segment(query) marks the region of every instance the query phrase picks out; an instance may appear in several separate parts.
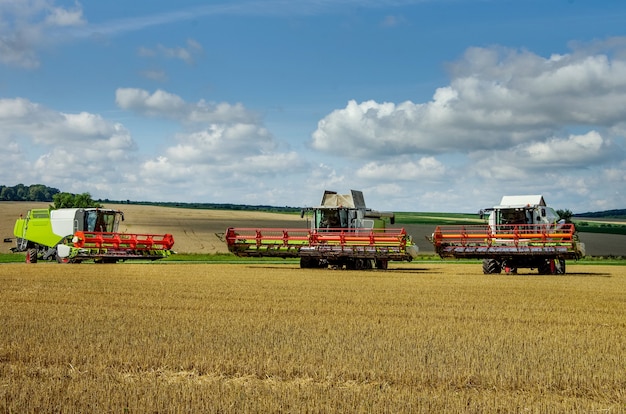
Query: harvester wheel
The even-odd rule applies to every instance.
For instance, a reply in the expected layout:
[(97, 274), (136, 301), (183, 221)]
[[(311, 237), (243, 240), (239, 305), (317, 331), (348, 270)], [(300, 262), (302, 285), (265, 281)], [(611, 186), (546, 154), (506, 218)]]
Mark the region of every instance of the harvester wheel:
[(353, 269), (358, 270), (367, 270), (372, 269), (372, 261), (369, 259), (355, 259), (354, 261), (354, 265)]
[(482, 265), (484, 274), (500, 274), (502, 269), (500, 264), (497, 260), (493, 259), (484, 259)]
[(541, 275), (545, 275), (554, 274), (554, 260), (552, 259), (545, 259), (539, 264), (538, 269), (538, 273)]
[(320, 267), (319, 260), (314, 258), (308, 257), (301, 257), (300, 260), (300, 268), (315, 268)]
[(565, 260), (561, 258), (556, 259), (547, 259), (538, 266), (538, 273), (542, 275), (549, 275), (566, 274), (566, 269)]
[(35, 248), (30, 248), (27, 250), (26, 257), (26, 263), (37, 263), (37, 249)]
[(384, 259), (376, 259), (375, 265), (377, 269), (385, 270), (388, 269), (388, 260)]

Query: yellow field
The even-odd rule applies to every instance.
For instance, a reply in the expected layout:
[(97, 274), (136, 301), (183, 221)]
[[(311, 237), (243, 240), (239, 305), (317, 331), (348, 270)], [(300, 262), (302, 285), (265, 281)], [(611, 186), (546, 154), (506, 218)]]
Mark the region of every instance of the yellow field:
[(484, 276), (480, 265), (438, 264), (390, 264), (390, 271), (340, 271), (298, 268), (291, 265), (163, 264), (72, 265), (40, 264), (0, 264), (0, 412), (390, 412), (626, 412), (626, 267), (569, 265), (567, 276), (538, 276), (534, 274)]

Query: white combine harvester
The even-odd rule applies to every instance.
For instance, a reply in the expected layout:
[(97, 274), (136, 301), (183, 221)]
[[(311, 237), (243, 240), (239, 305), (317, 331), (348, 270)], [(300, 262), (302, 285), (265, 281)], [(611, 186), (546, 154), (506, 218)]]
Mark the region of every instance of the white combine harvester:
[(488, 274), (498, 274), (503, 270), (508, 273), (516, 273), (518, 268), (527, 268), (538, 269), (539, 274), (564, 274), (566, 270), (565, 260), (570, 259), (579, 259), (585, 255), (584, 243), (579, 243), (574, 224), (563, 222), (553, 208), (548, 207), (542, 195), (526, 195), (522, 196), (504, 196), (498, 206), (480, 211), (489, 213), (487, 224), (481, 225), (451, 226), (437, 226), (431, 239), (437, 253), (443, 258), (472, 258), (483, 259), (483, 273)]

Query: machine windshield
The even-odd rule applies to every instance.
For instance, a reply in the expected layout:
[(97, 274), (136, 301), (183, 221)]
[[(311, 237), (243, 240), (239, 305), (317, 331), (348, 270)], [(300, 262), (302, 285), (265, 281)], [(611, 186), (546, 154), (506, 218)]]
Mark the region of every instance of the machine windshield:
[(87, 231), (94, 232), (114, 232), (116, 227), (116, 217), (117, 215), (115, 211), (90, 210), (85, 213), (85, 227)]

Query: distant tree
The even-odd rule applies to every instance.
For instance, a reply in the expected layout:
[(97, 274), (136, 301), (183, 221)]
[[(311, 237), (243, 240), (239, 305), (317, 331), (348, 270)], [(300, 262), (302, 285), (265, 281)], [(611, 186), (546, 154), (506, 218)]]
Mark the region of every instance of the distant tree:
[(53, 198), (54, 205), (53, 206), (54, 209), (65, 208), (79, 208), (98, 207), (102, 207), (102, 205), (96, 201), (92, 199), (89, 193), (77, 194), (79, 195), (63, 192), (54, 195)]
[(568, 209), (564, 210), (558, 209), (560, 210), (556, 210), (557, 215), (558, 214), (561, 219), (564, 219), (566, 223), (570, 223), (573, 215), (573, 213), (569, 210)]
[(39, 201), (37, 202), (45, 201), (49, 201), (49, 192), (46, 186), (39, 184), (29, 186), (29, 194), (28, 201)]
[(28, 187), (27, 187), (22, 184), (19, 184), (14, 187), (15, 191), (15, 199), (18, 201), (28, 201), (29, 191)]
[(3, 186), (0, 190), (0, 200), (5, 201), (14, 201), (15, 199), (15, 191), (13, 187), (9, 187)]

